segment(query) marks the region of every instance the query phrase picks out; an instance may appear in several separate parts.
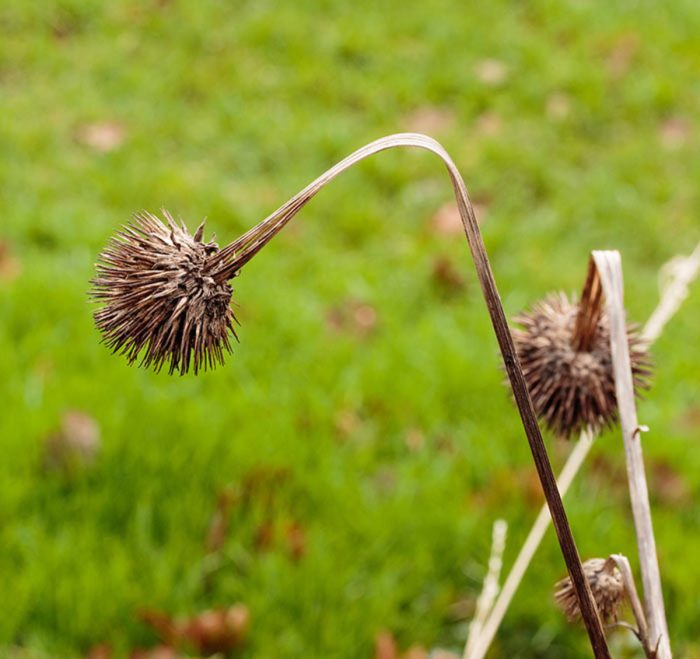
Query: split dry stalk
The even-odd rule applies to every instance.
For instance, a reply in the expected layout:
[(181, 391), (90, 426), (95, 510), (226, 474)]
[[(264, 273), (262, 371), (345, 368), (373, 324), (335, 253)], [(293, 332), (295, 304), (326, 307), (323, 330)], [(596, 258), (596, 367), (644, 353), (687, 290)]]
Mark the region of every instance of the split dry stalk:
[[(463, 179), (452, 159), (438, 142), (424, 135), (413, 133), (404, 133), (381, 138), (358, 150), (320, 176), (250, 232), (254, 232), (257, 237), (252, 243), (244, 235), (240, 240), (252, 254), (274, 235), (328, 183), (344, 171), (371, 155), (391, 148), (410, 147), (427, 150), (441, 158), (449, 173), (468, 243), (512, 389), (566, 565), (573, 582), (582, 612), (582, 617), (596, 658), (610, 657), (602, 625), (581, 562), (562, 502), (511, 335), (472, 205)], [(223, 267), (221, 272), (233, 276), (242, 265), (236, 257), (236, 249), (224, 248), (219, 255), (224, 262), (226, 253), (231, 263), (229, 272)]]
[(624, 313), (622, 265), (619, 251), (593, 251), (593, 260), (603, 288), (610, 327), (611, 348), (616, 387), (616, 394), (625, 451), (630, 498), (637, 540), (641, 574), (644, 590), (645, 608), (651, 643), (657, 650), (657, 659), (671, 659), (671, 651), (653, 528), (641, 443), (640, 427), (638, 423)]
[[(488, 650), (511, 602), (549, 526), (550, 518), (547, 506), (543, 505), (525, 540), (481, 631), (481, 636), (465, 659), (482, 659)], [(690, 284), (695, 280), (700, 272), (700, 242), (690, 256), (677, 256), (662, 267), (661, 271), (667, 273), (667, 278), (661, 287), (660, 301), (642, 330), (642, 338), (651, 345), (662, 333), (666, 325), (676, 313), (687, 296)], [(557, 484), (562, 497), (566, 495), (575, 477), (580, 470), (593, 444), (596, 435), (588, 431), (584, 431), (570, 453), (564, 466), (557, 480)]]
[(637, 626), (633, 631), (641, 643), (647, 659), (656, 659), (657, 655), (657, 647), (652, 645), (649, 638), (649, 632), (647, 622), (641, 602), (638, 595), (635, 582), (629, 561), (624, 555), (618, 554), (614, 554), (609, 557), (615, 562), (621, 574), (627, 597), (632, 609)]

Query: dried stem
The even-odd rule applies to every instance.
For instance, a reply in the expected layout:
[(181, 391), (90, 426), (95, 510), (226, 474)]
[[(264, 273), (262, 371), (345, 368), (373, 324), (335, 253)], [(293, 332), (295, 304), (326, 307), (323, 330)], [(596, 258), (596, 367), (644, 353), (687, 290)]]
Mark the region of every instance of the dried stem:
[[(543, 505), (508, 575), (484, 626), (480, 638), (466, 659), (482, 659), (488, 650), (511, 602), (549, 526), (550, 516), (547, 506)], [(687, 294), (689, 286), (700, 273), (700, 242), (692, 254), (686, 257), (679, 255), (666, 264), (662, 269), (668, 271), (670, 279), (662, 289), (661, 299), (643, 329), (642, 336), (649, 344), (653, 343), (661, 334), (665, 326), (680, 307)], [(573, 480), (585, 461), (595, 438), (594, 434), (584, 431), (570, 453), (557, 481), (561, 496), (565, 496)]]
[(617, 399), (626, 458), (630, 500), (635, 525), (649, 631), (652, 644), (658, 645), (657, 659), (670, 659), (672, 655), (669, 638), (648, 494), (635, 401), (624, 313), (622, 268), (619, 251), (593, 251), (593, 259), (605, 294), (606, 308), (610, 325), (610, 338)]
[(687, 296), (690, 283), (697, 277), (700, 270), (700, 242), (688, 257), (679, 255), (664, 265), (660, 274), (668, 278), (662, 285), (662, 292), (661, 301), (647, 323), (642, 334), (643, 339), (650, 343), (656, 340), (661, 333), (669, 318), (673, 316)]
[(596, 658), (610, 657), (604, 633), (565, 512), (515, 348), (474, 212), (465, 184), (455, 164), (441, 145), (430, 137), (414, 133), (403, 133), (382, 138), (361, 148), (324, 173), (262, 222), (238, 240), (218, 253), (219, 268), (212, 276), (218, 281), (234, 276), (243, 265), (329, 182), (356, 163), (378, 152), (397, 147), (413, 147), (427, 150), (440, 157), (448, 170), (467, 239), (493, 326), (545, 497), (550, 510), (560, 547), (579, 600), (582, 616)]
[(603, 311), (603, 293), (599, 280), (593, 271), (589, 271), (584, 287), (579, 307), (572, 341), (574, 349), (578, 352), (589, 350), (595, 337), (597, 326)]
[(498, 594), (503, 552), (505, 548), (507, 529), (507, 521), (498, 519), (493, 523), (491, 551), (488, 563), (488, 571), (484, 581), (481, 593), (477, 601), (475, 614), (470, 627), (469, 634), (463, 655), (464, 659), (468, 658), (472, 648), (479, 637), (484, 623), (493, 605), (494, 600)]
[[(551, 517), (546, 503), (541, 509), (510, 571), (482, 629), (480, 634), (469, 653), (465, 652), (464, 659), (482, 659), (488, 650), (512, 599), (549, 526)], [(557, 481), (558, 487), (562, 497), (566, 494), (575, 476), (585, 459), (592, 445), (594, 437), (590, 431), (583, 431)]]
[(628, 600), (629, 600), (637, 626), (633, 631), (640, 641), (644, 650), (647, 659), (656, 659), (656, 652), (657, 648), (652, 646), (649, 639), (649, 634), (647, 622), (640, 599), (638, 595), (632, 571), (628, 560), (624, 555), (618, 554), (612, 554), (609, 559), (614, 560), (621, 574)]

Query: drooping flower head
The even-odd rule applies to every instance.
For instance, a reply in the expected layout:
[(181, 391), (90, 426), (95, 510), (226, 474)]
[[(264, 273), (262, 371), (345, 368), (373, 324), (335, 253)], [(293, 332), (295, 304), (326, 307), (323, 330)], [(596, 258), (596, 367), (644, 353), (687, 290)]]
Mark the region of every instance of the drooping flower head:
[(235, 337), (233, 312), (231, 308), (232, 287), (225, 278), (217, 275), (219, 247), (216, 242), (203, 242), (203, 223), (192, 236), (183, 223), (179, 226), (165, 210), (165, 223), (151, 213), (141, 212), (111, 240), (98, 259), (96, 277), (93, 281), (92, 297), (104, 305), (94, 313), (97, 328), (103, 333), (105, 342), (113, 351), (123, 353), (131, 364), (140, 358), (142, 364), (159, 370), (166, 364), (170, 373), (177, 371), (184, 374), (192, 363), (194, 372), (223, 362), (225, 352), (231, 352), (230, 335)]

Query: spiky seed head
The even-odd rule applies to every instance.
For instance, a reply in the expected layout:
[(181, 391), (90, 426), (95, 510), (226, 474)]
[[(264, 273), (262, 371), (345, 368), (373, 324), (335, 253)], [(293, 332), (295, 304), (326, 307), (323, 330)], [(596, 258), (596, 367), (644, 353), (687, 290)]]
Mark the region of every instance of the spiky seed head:
[[(592, 558), (582, 563), (584, 574), (588, 581), (601, 618), (604, 622), (617, 621), (619, 609), (625, 598), (625, 589), (622, 576), (613, 559)], [(575, 621), (581, 618), (578, 600), (571, 580), (568, 576), (555, 584), (555, 600), (569, 621)]]
[[(555, 434), (567, 438), (587, 428), (596, 431), (613, 424), (617, 417), (617, 404), (607, 315), (603, 311), (588, 350), (575, 350), (573, 339), (579, 305), (560, 293), (551, 295), (514, 319), (521, 327), (513, 332), (514, 342), (536, 413)], [(627, 332), (634, 384), (636, 393), (648, 388), (652, 362), (635, 326), (628, 325)]]
[(95, 322), (109, 348), (125, 355), (130, 364), (140, 358), (142, 365), (154, 367), (157, 372), (166, 364), (170, 373), (187, 373), (191, 363), (195, 372), (223, 363), (225, 353), (231, 352), (230, 334), (236, 337), (233, 325), (235, 319), (231, 308), (232, 286), (216, 273), (218, 246), (215, 242), (203, 242), (203, 223), (192, 236), (184, 224), (178, 225), (168, 212), (164, 210), (165, 222), (148, 212), (141, 212), (111, 240), (98, 258), (96, 278), (92, 282), (91, 296), (102, 305), (94, 314)]

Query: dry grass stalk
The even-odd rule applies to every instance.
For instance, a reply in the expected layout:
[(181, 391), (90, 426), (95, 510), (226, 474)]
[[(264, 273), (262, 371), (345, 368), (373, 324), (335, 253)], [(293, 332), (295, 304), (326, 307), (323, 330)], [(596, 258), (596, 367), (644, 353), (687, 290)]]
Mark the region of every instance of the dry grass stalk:
[(609, 559), (614, 560), (623, 582), (628, 600), (630, 603), (637, 627), (632, 630), (641, 643), (647, 659), (656, 659), (657, 656), (658, 646), (652, 646), (649, 637), (649, 633), (648, 626), (641, 602), (637, 593), (636, 586), (629, 561), (624, 555), (618, 554), (612, 554)]
[[(513, 392), (567, 568), (575, 586), (587, 632), (596, 658), (610, 657), (602, 626), (580, 559), (559, 493), (503, 308), (467, 189), (455, 164), (440, 144), (431, 138), (415, 133), (403, 133), (382, 138), (361, 148), (328, 170), (258, 225), (213, 256), (213, 262), (194, 270), (195, 275), (209, 277), (218, 285), (235, 276), (248, 261), (329, 182), (356, 163), (380, 151), (400, 147), (424, 149), (438, 156), (447, 168), (474, 263)], [(140, 317), (147, 329), (138, 324), (130, 328), (126, 338), (107, 334), (108, 343), (112, 338), (112, 347), (127, 353), (127, 358), (135, 359), (141, 349), (146, 350), (146, 362), (158, 366), (170, 359), (171, 370), (187, 371), (189, 363), (187, 357), (193, 352), (201, 357), (200, 365), (209, 366), (215, 364), (219, 348), (213, 343), (198, 353), (195, 347), (187, 349), (188, 342), (198, 337), (196, 330), (187, 334), (175, 332), (152, 323), (146, 304)], [(133, 293), (120, 278), (120, 269), (130, 267), (131, 262), (121, 260), (118, 253), (113, 271), (96, 284), (99, 299), (106, 303), (103, 328), (118, 334), (122, 325), (130, 322), (127, 316), (111, 312), (110, 308), (124, 311), (127, 302), (122, 297)], [(196, 283), (193, 295), (187, 297), (186, 305), (203, 297), (200, 283)], [(171, 317), (162, 312), (158, 315), (159, 323), (169, 324)], [(168, 307), (174, 313), (180, 301), (171, 300)], [(171, 288), (163, 295), (177, 295), (177, 288)], [(157, 281), (170, 282), (158, 272)], [(202, 333), (201, 315), (195, 315)], [(151, 293), (150, 301), (155, 302), (155, 294)]]
[(620, 254), (616, 251), (593, 251), (593, 260), (605, 295), (606, 307), (610, 323), (610, 336), (617, 398), (626, 459), (630, 499), (635, 526), (642, 579), (644, 590), (645, 605), (651, 643), (656, 646), (658, 659), (671, 659), (671, 651), (653, 528), (641, 444), (640, 427), (638, 421), (632, 379), (632, 370), (625, 328), (622, 269)]
[(482, 628), (499, 590), (499, 581), (502, 564), (502, 558), (505, 547), (508, 522), (499, 519), (494, 522), (492, 532), (491, 554), (488, 563), (488, 570), (481, 593), (477, 601), (475, 614), (470, 626), (468, 639), (464, 650), (463, 659), (467, 659), (471, 650), (479, 637)]
[[(465, 659), (483, 659), (491, 644), (510, 604), (548, 528), (551, 519), (547, 506), (543, 504), (505, 580), (502, 588), (489, 614), (477, 643)], [(700, 242), (689, 257), (679, 255), (663, 266), (662, 271), (668, 272), (668, 279), (661, 290), (661, 299), (641, 332), (643, 339), (650, 345), (661, 335), (666, 325), (679, 309), (687, 294), (690, 285), (695, 279), (700, 271)], [(593, 444), (596, 435), (587, 430), (581, 433), (578, 441), (574, 446), (557, 480), (557, 484), (562, 496), (566, 494), (574, 479), (580, 470)]]

